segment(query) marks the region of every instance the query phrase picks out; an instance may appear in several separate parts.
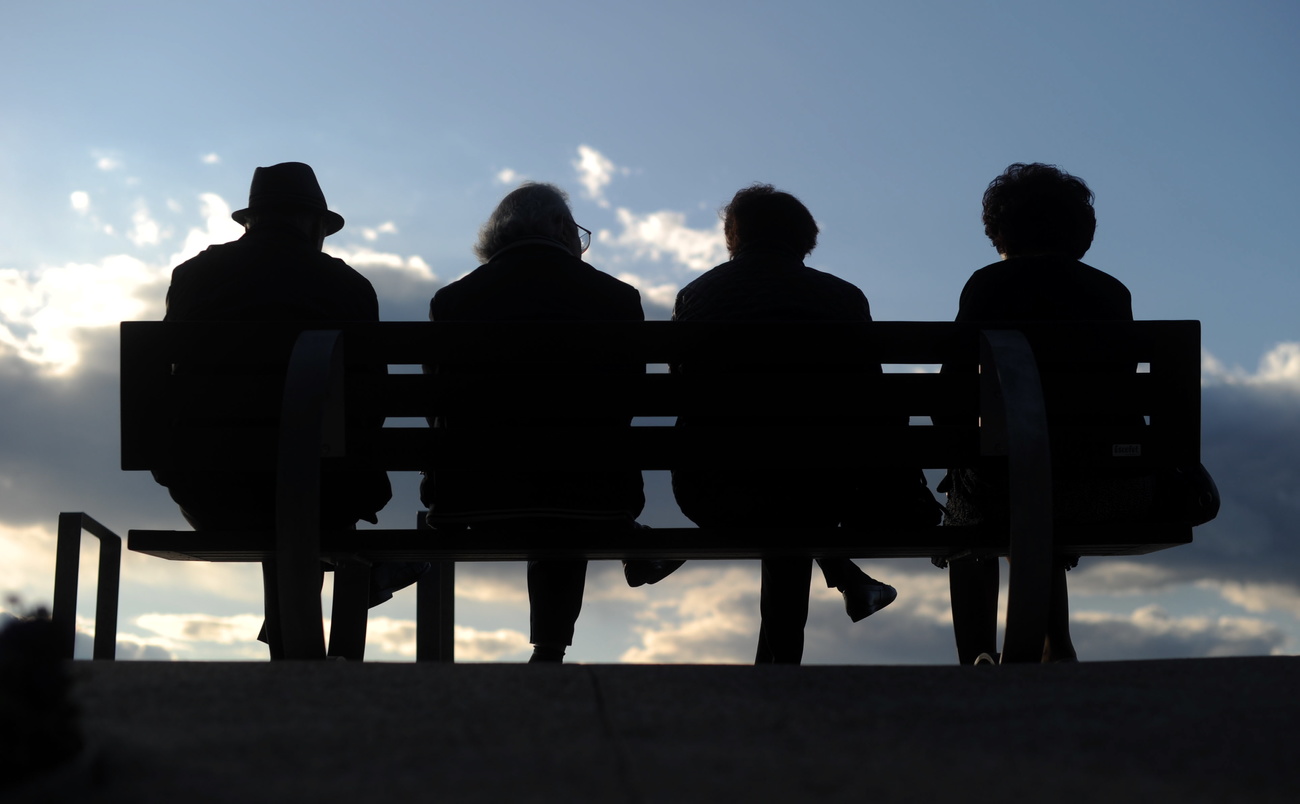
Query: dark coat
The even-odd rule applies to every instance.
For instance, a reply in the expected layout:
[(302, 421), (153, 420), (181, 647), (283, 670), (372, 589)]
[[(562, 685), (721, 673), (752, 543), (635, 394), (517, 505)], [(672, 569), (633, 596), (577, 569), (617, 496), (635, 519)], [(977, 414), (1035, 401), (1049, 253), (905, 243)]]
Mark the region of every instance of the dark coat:
[[(175, 268), (167, 295), (166, 321), (379, 321), (378, 301), (370, 282), (341, 260), (325, 255), (296, 231), (262, 224), (233, 242), (213, 246)], [(188, 472), (154, 476), (167, 487), (189, 520), (198, 528), (271, 527), (274, 521), (274, 476), (270, 473), (240, 473)], [(362, 519), (372, 522), (391, 497), (391, 487), (385, 472), (329, 473), (324, 477), (322, 518), (329, 527), (347, 527)]]
[[(775, 250), (757, 249), (747, 251), (699, 276), (678, 293), (673, 316), (676, 321), (871, 321), (869, 302), (861, 290), (847, 281), (803, 265), (799, 257)], [(756, 472), (675, 470), (672, 477), (675, 497), (684, 514), (701, 526), (792, 523), (834, 526), (849, 512), (855, 491), (868, 479), (799, 470), (776, 461)], [(765, 422), (738, 417), (724, 419), (679, 417), (677, 426), (694, 427), (729, 426), (761, 426)], [(726, 373), (728, 367), (687, 362), (670, 368), (675, 372)], [(773, 366), (773, 372), (805, 373), (807, 366)], [(836, 447), (828, 441), (827, 451)], [(838, 423), (828, 418), (826, 425)]]
[[(505, 250), (464, 277), (440, 289), (429, 303), (431, 321), (640, 321), (644, 319), (638, 290), (592, 267), (559, 247), (542, 244), (524, 244)], [(636, 519), (645, 503), (641, 473), (636, 470), (609, 472), (594, 466), (592, 472), (568, 473), (445, 471), (427, 474), (421, 485), (421, 499), (430, 510), (429, 522), (438, 525), (508, 518), (554, 517), (559, 518)], [(632, 421), (628, 418), (584, 418), (564, 422), (568, 425), (600, 427), (627, 427)], [(610, 368), (612, 372), (644, 373), (644, 363)], [(454, 428), (465, 419), (437, 419), (435, 426)], [(529, 366), (521, 371), (552, 371), (552, 367)], [(528, 422), (527, 408), (520, 408), (520, 422)], [(426, 372), (453, 369), (425, 366)], [(481, 371), (499, 371), (501, 367), (482, 367)], [(563, 369), (562, 360), (553, 369)]]

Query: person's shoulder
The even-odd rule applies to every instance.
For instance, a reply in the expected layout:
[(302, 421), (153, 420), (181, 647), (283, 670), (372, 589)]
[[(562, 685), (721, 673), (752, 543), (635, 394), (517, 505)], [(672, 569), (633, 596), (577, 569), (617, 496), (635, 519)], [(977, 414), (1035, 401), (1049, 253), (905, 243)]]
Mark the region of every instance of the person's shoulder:
[(1074, 261), (1075, 269), (1087, 276), (1099, 284), (1108, 286), (1117, 292), (1121, 292), (1126, 295), (1131, 295), (1129, 290), (1123, 282), (1114, 276), (1104, 271), (1094, 267), (1081, 261)]

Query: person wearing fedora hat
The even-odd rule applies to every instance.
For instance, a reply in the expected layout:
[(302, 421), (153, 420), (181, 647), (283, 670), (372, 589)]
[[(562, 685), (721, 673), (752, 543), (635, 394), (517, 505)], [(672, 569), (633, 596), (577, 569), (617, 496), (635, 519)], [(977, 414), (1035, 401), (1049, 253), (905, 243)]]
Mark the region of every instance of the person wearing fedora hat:
[[(379, 321), (377, 296), (370, 282), (345, 262), (322, 253), (324, 239), (344, 227), (343, 217), (329, 209), (312, 167), (301, 162), (287, 162), (254, 170), (247, 206), (231, 214), (246, 230), (237, 241), (215, 245), (174, 268), (166, 300), (165, 321)], [(195, 529), (250, 529), (274, 526), (275, 480), (272, 473), (186, 471), (155, 474)], [(391, 496), (391, 487), (385, 471), (329, 473), (323, 478), (321, 522), (323, 528), (351, 528), (361, 519), (374, 523)], [(371, 606), (390, 598), (393, 591), (413, 583), (428, 568), (428, 564), (376, 564), (371, 573)], [(271, 634), (272, 657), (277, 659), (278, 639)], [(203, 371), (200, 367), (177, 366), (175, 371)], [(381, 427), (382, 421), (364, 424)]]

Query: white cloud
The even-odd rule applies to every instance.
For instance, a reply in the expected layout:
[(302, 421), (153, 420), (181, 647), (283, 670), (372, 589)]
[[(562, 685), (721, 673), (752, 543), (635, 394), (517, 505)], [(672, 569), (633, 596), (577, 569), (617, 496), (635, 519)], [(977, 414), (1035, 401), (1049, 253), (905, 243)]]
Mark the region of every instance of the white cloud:
[(164, 235), (163, 231), (159, 223), (153, 219), (145, 205), (140, 203), (133, 214), (132, 218), (133, 226), (126, 236), (138, 247), (159, 244)]
[(523, 176), (516, 171), (510, 168), (505, 168), (498, 172), (494, 178), (497, 183), (503, 185), (512, 185), (522, 180)]
[(461, 571), (458, 575), (456, 583), (456, 598), (470, 601), (519, 603), (528, 601), (524, 570), (520, 566), (517, 578), (476, 571), (472, 568), (467, 571)]
[(397, 254), (377, 251), (368, 247), (344, 247), (326, 246), (324, 252), (344, 261), (354, 268), (376, 268), (393, 270), (404, 273), (417, 280), (432, 282), (438, 279), (428, 264), (416, 254), (405, 258)]
[(1293, 585), (1277, 583), (1223, 582), (1211, 580), (1203, 580), (1196, 585), (1215, 590), (1227, 601), (1254, 613), (1263, 613), (1281, 610), (1300, 620), (1300, 590)]
[(1081, 655), (1098, 659), (1131, 658), (1136, 655), (1151, 657), (1207, 657), (1268, 654), (1275, 653), (1286, 640), (1276, 625), (1254, 618), (1219, 616), (1171, 616), (1162, 606), (1151, 604), (1137, 609), (1128, 615), (1085, 611), (1074, 613), (1071, 618), (1076, 644)]
[(701, 566), (688, 566), (677, 572), (675, 584), (663, 588), (674, 593), (668, 598), (655, 599), (637, 627), (640, 644), (625, 651), (619, 661), (631, 663), (715, 663), (730, 664), (751, 662), (758, 628), (758, 579), (755, 571), (738, 567), (715, 569), (700, 561)]
[(572, 163), (578, 173), (578, 179), (585, 189), (588, 197), (594, 200), (601, 207), (609, 208), (609, 202), (604, 196), (604, 188), (611, 183), (616, 172), (625, 175), (630, 172), (627, 168), (619, 168), (607, 157), (595, 149), (585, 145), (578, 145), (579, 158)]
[(1076, 571), (1069, 573), (1069, 587), (1072, 595), (1094, 595), (1117, 594), (1123, 595), (1144, 594), (1165, 588), (1185, 580), (1182, 575), (1173, 569), (1159, 564), (1157, 559), (1145, 562), (1131, 560), (1109, 559), (1110, 560), (1084, 561)]
[(386, 222), (376, 227), (362, 227), (360, 230), (363, 238), (369, 241), (376, 241), (381, 234), (393, 234), (397, 233), (397, 228), (395, 224), (391, 222)]
[(641, 293), (642, 297), (651, 303), (671, 310), (674, 305), (678, 289), (678, 285), (674, 283), (651, 284), (648, 280), (631, 273), (621, 273), (616, 277), (621, 281), (633, 286)]
[(188, 231), (180, 251), (170, 257), (169, 264), (173, 266), (191, 258), (210, 246), (238, 239), (244, 232), (243, 227), (230, 218), (231, 206), (220, 196), (213, 193), (203, 193), (199, 195), (200, 205), (200, 213), (203, 220), (202, 228), (194, 227)]
[(1300, 389), (1300, 342), (1283, 342), (1277, 344), (1262, 357), (1256, 371), (1252, 373), (1238, 366), (1228, 367), (1207, 350), (1202, 349), (1202, 385), (1243, 385), (1289, 387)]
[(137, 294), (143, 288), (165, 279), (165, 271), (130, 255), (121, 254), (107, 257), (97, 263), (72, 263), (59, 267), (43, 267), (33, 274), (10, 269), (0, 269), (0, 346), (13, 350), (24, 359), (60, 374), (76, 366), (80, 357), (75, 337), (76, 330), (115, 326), (121, 321), (141, 318), (148, 305)]
[(97, 168), (102, 171), (110, 171), (118, 169), (122, 166), (122, 162), (116, 158), (108, 156), (104, 156), (97, 159), (96, 164)]
[(222, 161), (220, 157), (217, 153), (213, 152), (201, 156), (200, 161), (204, 164), (213, 165), (218, 164)]
[(616, 236), (602, 229), (597, 236), (601, 243), (630, 250), (634, 257), (658, 261), (666, 257), (692, 270), (704, 271), (726, 260), (727, 254), (725, 237), (721, 220), (710, 230), (695, 229), (686, 225), (684, 213), (663, 210), (638, 216), (625, 208), (618, 208), (615, 213), (624, 230)]
[(90, 207), (90, 199), (89, 194), (84, 191), (75, 191), (70, 194), (70, 202), (72, 209), (79, 213), (84, 214), (88, 212)]
[(209, 643), (217, 645), (230, 645), (254, 642), (263, 622), (262, 614), (242, 614), (230, 616), (218, 616), (206, 614), (179, 614), (147, 613), (135, 618), (134, 624), (163, 638), (173, 647), (193, 643)]
[(527, 636), (521, 632), (509, 629), (500, 629), (489, 631), (482, 631), (458, 625), (454, 629), (454, 648), (457, 661), (483, 662), (488, 661), (498, 661), (511, 656), (519, 657), (526, 656), (531, 649)]

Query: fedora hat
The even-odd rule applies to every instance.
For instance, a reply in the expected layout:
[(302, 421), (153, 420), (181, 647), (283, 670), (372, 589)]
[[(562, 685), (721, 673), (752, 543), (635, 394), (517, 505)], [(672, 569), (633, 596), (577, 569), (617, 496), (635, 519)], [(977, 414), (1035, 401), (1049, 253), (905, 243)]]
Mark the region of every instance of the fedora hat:
[(297, 162), (286, 162), (267, 167), (256, 167), (252, 180), (247, 208), (232, 212), (231, 218), (242, 225), (249, 215), (271, 210), (290, 210), (318, 212), (326, 220), (326, 234), (330, 235), (344, 227), (344, 220), (340, 215), (328, 209), (324, 196), (313, 170), (308, 164)]

